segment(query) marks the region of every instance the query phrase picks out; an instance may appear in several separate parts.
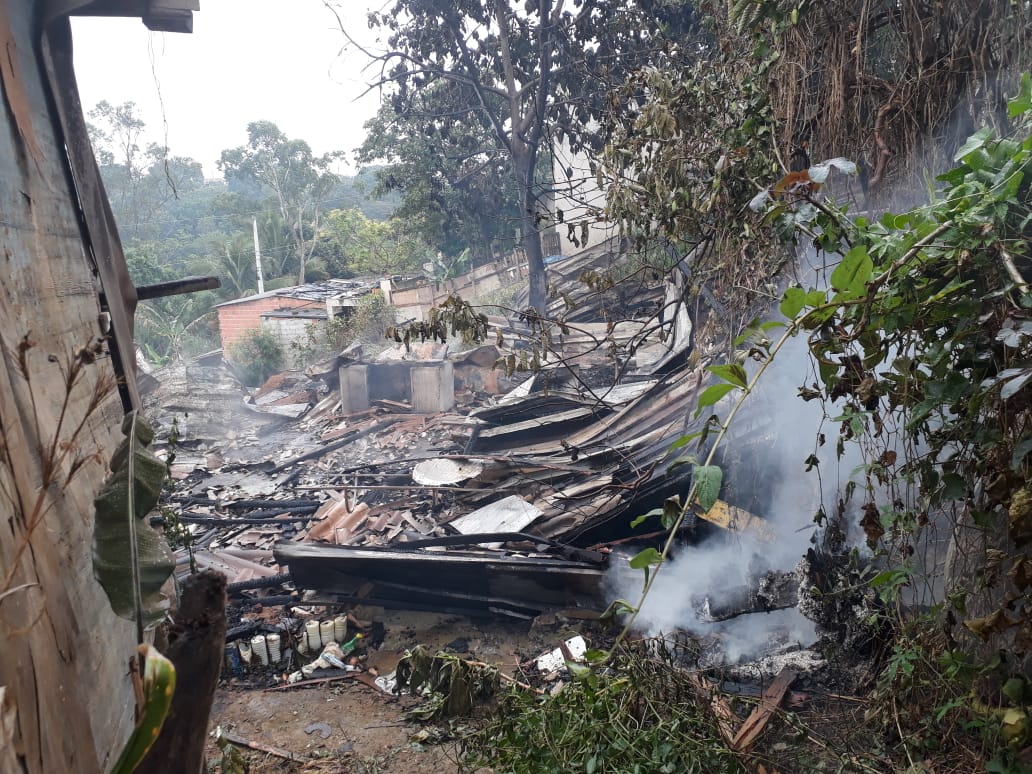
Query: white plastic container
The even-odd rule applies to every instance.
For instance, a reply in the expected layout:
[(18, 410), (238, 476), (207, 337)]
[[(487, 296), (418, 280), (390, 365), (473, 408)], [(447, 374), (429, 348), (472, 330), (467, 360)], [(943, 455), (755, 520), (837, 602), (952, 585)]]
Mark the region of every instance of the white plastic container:
[(324, 648), (329, 643), (334, 641), (334, 622), (329, 620), (328, 621), (324, 621), (319, 624), (319, 628), (321, 639), (321, 644)]
[(333, 639), (338, 643), (342, 643), (346, 641), (347, 629), (348, 622), (346, 616), (340, 616), (333, 620)]
[(247, 640), (240, 640), (237, 644), (240, 655), (243, 662), (248, 665), (251, 663), (253, 656), (251, 645)]
[(265, 636), (265, 640), (267, 648), (269, 662), (274, 665), (279, 663), (281, 659), (281, 639), (279, 634), (273, 633)]
[(269, 654), (266, 639), (264, 635), (255, 635), (251, 640), (251, 648), (253, 653), (257, 655), (262, 665), (269, 665)]
[(312, 620), (306, 622), (305, 627), (304, 636), (308, 652), (319, 652), (322, 647), (322, 643), (320, 631), (320, 625), (318, 621)]

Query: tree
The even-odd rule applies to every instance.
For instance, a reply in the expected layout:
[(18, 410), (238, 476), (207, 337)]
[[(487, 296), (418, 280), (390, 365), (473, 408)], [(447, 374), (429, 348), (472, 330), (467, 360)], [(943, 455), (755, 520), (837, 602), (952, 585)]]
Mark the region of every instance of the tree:
[(89, 114), (92, 122), (87, 126), (115, 217), (124, 238), (150, 240), (157, 239), (162, 227), (157, 216), (171, 200), (202, 187), (204, 183), (201, 165), (189, 157), (170, 156), (168, 148), (152, 143), (140, 147), (146, 124), (138, 115), (135, 103), (128, 102), (115, 106), (103, 99)]
[(248, 124), (248, 145), (223, 151), (217, 165), (231, 186), (236, 185), (254, 194), (270, 196), (284, 221), (288, 224), (292, 248), (297, 261), (298, 283), (304, 283), (306, 264), (314, 246), (325, 201), (338, 182), (339, 177), (330, 170), (340, 153), (330, 153), (316, 157), (306, 141), (290, 139), (271, 121), (258, 121)]
[(144, 159), (139, 143), (145, 127), (144, 121), (137, 115), (135, 102), (129, 101), (117, 106), (113, 105), (106, 100), (102, 100), (88, 114), (91, 121), (88, 125), (91, 142), (98, 152), (98, 161), (103, 166), (119, 166), (122, 173), (126, 187), (121, 193), (125, 195), (130, 185), (141, 178), (145, 170)]
[[(210, 291), (141, 301), (137, 308), (135, 339), (150, 360), (158, 362), (181, 359), (187, 355), (199, 353), (217, 346), (217, 337), (210, 323), (213, 317), (212, 306), (216, 299)], [(136, 243), (125, 250), (127, 264), (133, 280), (137, 285), (150, 284), (175, 279), (177, 275), (156, 257), (153, 245)]]
[[(565, 0), (532, 0), (524, 5), (503, 0), (443, 4), (429, 0), (397, 0), (388, 12), (370, 14), (370, 23), (388, 30), (388, 50), (375, 55), (382, 67), (378, 85), (388, 88), (391, 107), (401, 117), (419, 113), (421, 93), (443, 82), (454, 84), (455, 106), (448, 118), (484, 127), (486, 142), (480, 150), (484, 161), (503, 159), (519, 194), (518, 227), (530, 274), (530, 305), (540, 312), (544, 310), (547, 286), (539, 230), (549, 217), (544, 201), (551, 183), (540, 179), (538, 158), (549, 151), (552, 143), (565, 139), (576, 149), (595, 142), (590, 122), (604, 102), (605, 84), (662, 41), (663, 20), (638, 6), (614, 0), (566, 6)], [(674, 2), (670, 7), (682, 12), (682, 3)]]
[(384, 162), (375, 172), (378, 192), (400, 191), (402, 198), (394, 216), (407, 222), (440, 251), (451, 255), (469, 247), (478, 255), (492, 255), (492, 245), (499, 243), (510, 249), (516, 244), (513, 236), (520, 212), (520, 196), (503, 153), (485, 151), (493, 146), (490, 126), (483, 122), (470, 122), (462, 110), (455, 107), (470, 100), (461, 93), (468, 87), (445, 81), (421, 90), (412, 99), (411, 110), (399, 116), (391, 103), (384, 104), (376, 116), (366, 124), (367, 136), (356, 155), (359, 163)]
[(236, 299), (257, 292), (257, 275), (255, 262), (253, 236), (245, 233), (238, 233), (232, 237), (221, 240), (212, 239), (207, 256), (193, 264), (194, 273), (212, 273), (219, 277), (221, 284), (217, 295), (225, 299)]
[(419, 234), (413, 233), (409, 222), (396, 218), (384, 221), (372, 221), (356, 209), (346, 210), (335, 210), (327, 214), (323, 227), (319, 251), (328, 270), (335, 274), (349, 273), (378, 275), (418, 271), (433, 255), (432, 249)]

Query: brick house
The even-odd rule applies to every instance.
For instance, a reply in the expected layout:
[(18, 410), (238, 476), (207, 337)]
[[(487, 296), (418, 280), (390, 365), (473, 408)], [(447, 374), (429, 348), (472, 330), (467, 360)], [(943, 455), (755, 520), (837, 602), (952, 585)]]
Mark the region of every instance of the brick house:
[(363, 297), (379, 289), (377, 281), (332, 279), (325, 281), (274, 290), (229, 301), (216, 305), (221, 343), (224, 350), (248, 330), (266, 329), (278, 336), (285, 347), (304, 337), (309, 325), (323, 326), (330, 317), (344, 316)]

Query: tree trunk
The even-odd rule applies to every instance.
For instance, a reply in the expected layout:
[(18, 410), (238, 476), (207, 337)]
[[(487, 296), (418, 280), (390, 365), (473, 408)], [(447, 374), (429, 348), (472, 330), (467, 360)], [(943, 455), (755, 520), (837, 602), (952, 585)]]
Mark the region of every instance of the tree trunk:
[(529, 281), (529, 306), (533, 308), (541, 315), (545, 315), (547, 304), (547, 283), (540, 237), (536, 224), (536, 219), (532, 210), (522, 218), (520, 223), (521, 235), (521, 245), (527, 257)]
[(534, 187), (533, 151), (525, 144), (514, 139), (512, 157), (513, 171), (521, 192), (522, 200), (522, 216), (519, 221), (520, 237), (520, 244), (527, 258), (529, 286), (528, 304), (541, 315), (545, 314), (547, 306), (547, 283), (540, 237), (536, 215), (537, 205)]

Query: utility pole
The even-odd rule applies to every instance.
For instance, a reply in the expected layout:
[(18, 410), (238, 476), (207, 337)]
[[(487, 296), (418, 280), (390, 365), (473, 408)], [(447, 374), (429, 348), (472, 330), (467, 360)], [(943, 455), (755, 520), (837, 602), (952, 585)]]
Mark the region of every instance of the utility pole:
[(257, 288), (259, 294), (264, 293), (264, 285), (260, 249), (256, 217), (252, 217), (253, 230), (255, 258), (257, 277)]

